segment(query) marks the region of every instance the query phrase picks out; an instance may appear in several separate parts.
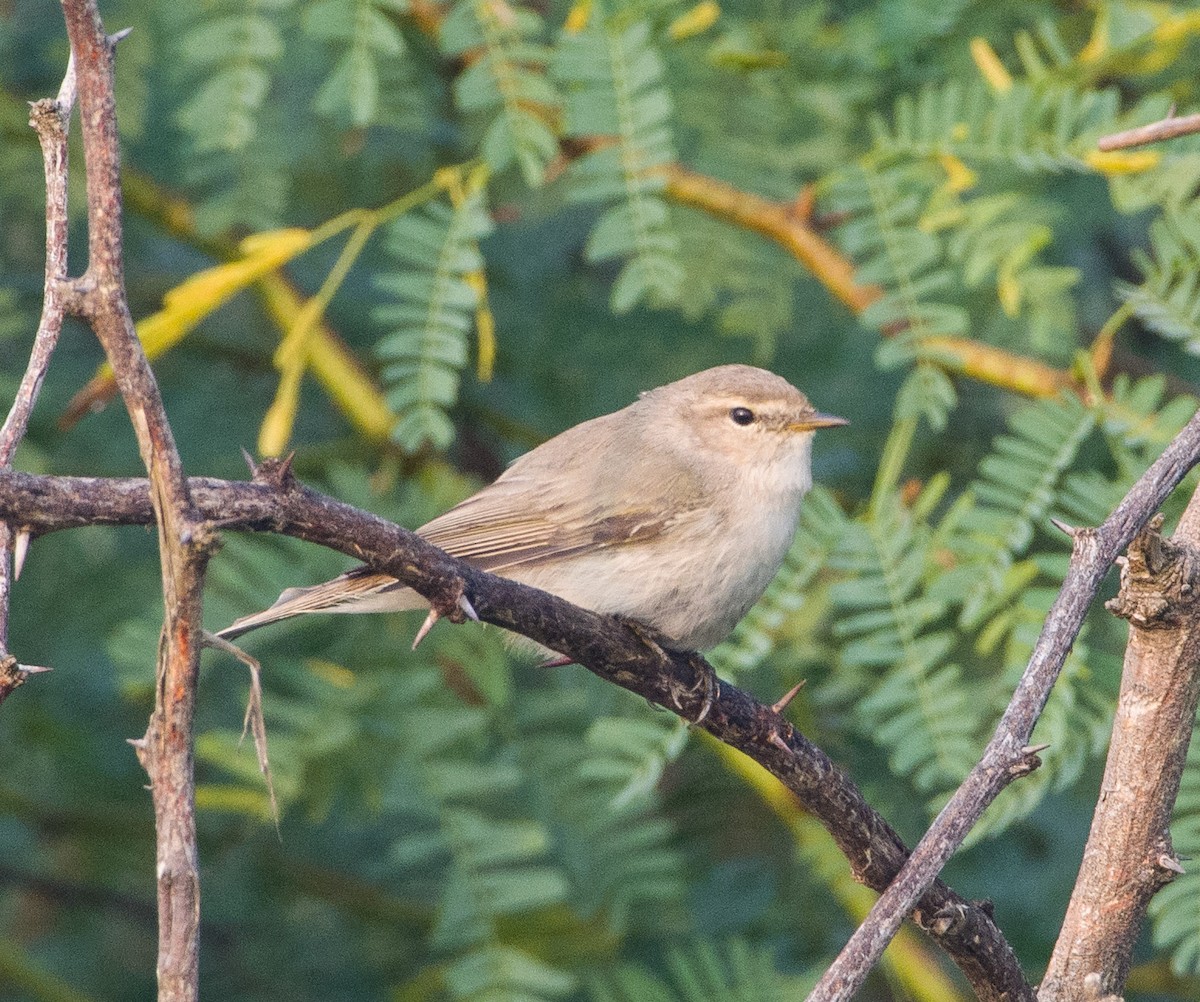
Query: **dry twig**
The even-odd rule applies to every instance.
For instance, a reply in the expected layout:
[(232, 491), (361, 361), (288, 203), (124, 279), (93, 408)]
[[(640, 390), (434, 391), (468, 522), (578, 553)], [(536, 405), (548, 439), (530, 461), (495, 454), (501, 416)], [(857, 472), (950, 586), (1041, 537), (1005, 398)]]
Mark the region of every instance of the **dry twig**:
[(1177, 117), (1172, 114), (1159, 121), (1102, 137), (1097, 142), (1098, 149), (1104, 152), (1135, 147), (1192, 134), (1200, 132), (1200, 114)]
[[(42, 312), (30, 359), (9, 413), (0, 431), (0, 471), (10, 470), (17, 447), (23, 439), (60, 334), (65, 313), (64, 295), (67, 278), (67, 188), (68, 128), (76, 92), (74, 61), (71, 57), (57, 98), (38, 101), (31, 106), (30, 124), (36, 130), (42, 150), (46, 188), (46, 255)], [(24, 538), (19, 527), (0, 521), (0, 657), (6, 653), (11, 582), (19, 572), (20, 558), (13, 560), (14, 546)], [(25, 674), (15, 669), (0, 675), (0, 702), (17, 686), (24, 682)]]
[[(72, 60), (58, 101), (35, 103), (33, 117), (45, 152), (47, 183), (47, 231), (46, 302), (31, 364), (3, 438), (4, 449), (14, 448), (23, 433), (64, 315), (79, 315), (91, 324), (114, 370), (152, 486), (151, 497), (159, 532), (165, 611), (157, 674), (156, 705), (145, 736), (134, 744), (150, 777), (156, 817), (160, 947), (158, 965), (159, 999), (192, 1000), (198, 995), (199, 885), (195, 835), (191, 742), (203, 577), (212, 533), (191, 506), (180, 460), (155, 381), (134, 330), (125, 294), (118, 141), (113, 82), (114, 49), (119, 36), (107, 37), (94, 0), (62, 0)], [(67, 274), (66, 130), (72, 93), (78, 93), (87, 184), (88, 267), (77, 280)], [(5, 570), (0, 587), (7, 589), (8, 525), (24, 526), (19, 519), (6, 523), (0, 558)], [(0, 607), (7, 608), (7, 594), (0, 594)]]

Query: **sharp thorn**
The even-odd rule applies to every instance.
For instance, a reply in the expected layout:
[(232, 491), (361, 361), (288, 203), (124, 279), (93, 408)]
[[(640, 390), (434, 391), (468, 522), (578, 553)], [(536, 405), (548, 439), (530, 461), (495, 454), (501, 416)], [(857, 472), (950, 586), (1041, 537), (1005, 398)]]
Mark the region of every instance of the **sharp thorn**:
[(1168, 110), (1166, 117), (1167, 120), (1170, 120), (1176, 117), (1177, 107), (1176, 102), (1172, 102)]
[(252, 456), (245, 447), (241, 447), (240, 451), (248, 467), (252, 477), (256, 476), (258, 473), (258, 465)]
[(52, 671), (51, 667), (45, 666), (17, 664), (18, 670), (27, 675), (31, 675), (45, 673)]
[(412, 644), (412, 650), (416, 650), (418, 646), (437, 622), (440, 617), (436, 609), (431, 608), (426, 618), (417, 632)]
[(772, 705), (772, 710), (776, 713), (782, 713), (806, 684), (806, 680), (801, 680)]
[(136, 749), (141, 749), (146, 747), (147, 743), (144, 737), (132, 738), (126, 739), (127, 743)]
[(1058, 529), (1069, 537), (1073, 538), (1077, 534), (1078, 530), (1061, 520), (1051, 516), (1050, 522)]
[(1052, 746), (1050, 743), (1042, 743), (1040, 744), (1023, 746), (1021, 750), (1022, 755), (1036, 755)]
[(564, 667), (575, 663), (574, 660), (568, 657), (559, 655), (541, 663), (539, 667), (545, 669)]
[(1181, 875), (1187, 873), (1179, 860), (1168, 854), (1164, 853), (1158, 857), (1157, 862), (1161, 868), (1173, 873)]
[(457, 604), (467, 618), (474, 622), (480, 622), (479, 617), (469, 599), (464, 595), (460, 595)]
[(17, 533), (14, 543), (13, 554), (13, 581), (19, 579), (29, 548), (32, 538), (30, 530), (22, 527)]
[(770, 734), (769, 739), (770, 743), (790, 754), (792, 750), (789, 744), (780, 736), (778, 732), (773, 730)]
[(121, 41), (130, 35), (133, 30), (133, 27), (126, 27), (108, 36), (108, 41), (114, 46)]

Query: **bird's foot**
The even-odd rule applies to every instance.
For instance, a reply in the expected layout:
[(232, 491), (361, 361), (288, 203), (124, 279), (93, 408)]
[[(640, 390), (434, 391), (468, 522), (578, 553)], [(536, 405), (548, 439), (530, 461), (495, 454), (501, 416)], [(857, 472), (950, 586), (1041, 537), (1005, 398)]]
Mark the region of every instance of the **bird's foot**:
[[(678, 684), (673, 677), (669, 685), (669, 697), (674, 710), (682, 714), (686, 703), (699, 692), (704, 698), (696, 718), (689, 720), (690, 726), (700, 726), (707, 718), (720, 694), (720, 681), (714, 670), (702, 656), (695, 652), (685, 652), (688, 659), (688, 663), (700, 681), (690, 688)], [(668, 650), (669, 639), (659, 632), (635, 620), (617, 617), (628, 627), (649, 647), (658, 654), (664, 663), (674, 663), (674, 658)]]

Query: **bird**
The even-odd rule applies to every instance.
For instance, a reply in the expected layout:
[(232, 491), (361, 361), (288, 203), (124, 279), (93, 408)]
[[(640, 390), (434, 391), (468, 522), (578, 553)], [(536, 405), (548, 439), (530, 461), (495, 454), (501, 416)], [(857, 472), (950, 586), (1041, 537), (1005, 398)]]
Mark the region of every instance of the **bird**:
[[(772, 371), (731, 363), (714, 367), (647, 391), (625, 408), (575, 425), (516, 459), (494, 482), (415, 531), (421, 538), (475, 567), (547, 591), (585, 609), (642, 623), (682, 650), (704, 651), (720, 643), (769, 586), (792, 544), (803, 498), (812, 485), (812, 441), (817, 430), (849, 423), (843, 418), (819, 412), (803, 393)], [(262, 626), (303, 614), (386, 612), (430, 608), (427, 600), (391, 576), (362, 565), (322, 584), (287, 589), (269, 609), (240, 618), (218, 634), (227, 641)], [(433, 609), (414, 641), (414, 648), (438, 617)], [(464, 612), (474, 618), (470, 602), (463, 598)]]

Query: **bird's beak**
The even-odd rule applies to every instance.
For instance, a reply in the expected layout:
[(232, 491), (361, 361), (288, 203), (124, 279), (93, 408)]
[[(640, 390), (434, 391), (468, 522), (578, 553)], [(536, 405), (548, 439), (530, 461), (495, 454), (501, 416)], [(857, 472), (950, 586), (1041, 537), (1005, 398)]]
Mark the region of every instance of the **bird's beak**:
[(849, 425), (849, 421), (843, 417), (815, 412), (787, 425), (789, 431), (811, 431), (821, 428)]

